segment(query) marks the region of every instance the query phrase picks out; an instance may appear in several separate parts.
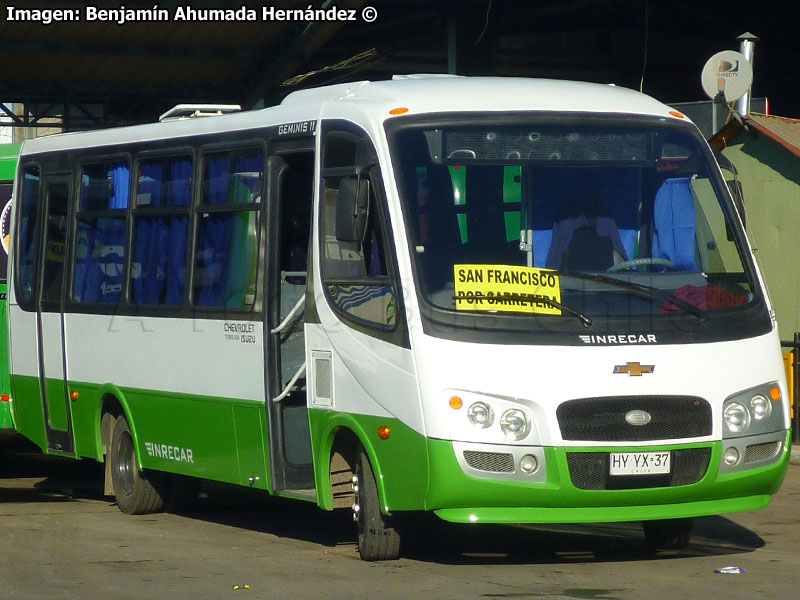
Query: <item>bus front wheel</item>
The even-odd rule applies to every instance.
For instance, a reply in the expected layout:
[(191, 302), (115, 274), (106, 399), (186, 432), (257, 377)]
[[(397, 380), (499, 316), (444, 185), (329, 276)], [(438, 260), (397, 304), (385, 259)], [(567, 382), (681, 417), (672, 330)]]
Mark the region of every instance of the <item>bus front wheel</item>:
[(126, 514), (146, 514), (160, 511), (164, 504), (163, 485), (158, 485), (161, 481), (160, 473), (145, 473), (138, 468), (133, 440), (127, 420), (122, 415), (117, 421), (112, 434), (110, 458), (113, 489), (119, 509)]
[(675, 519), (648, 521), (642, 523), (643, 529), (648, 547), (654, 550), (664, 550), (683, 549), (688, 545), (692, 534), (693, 522), (691, 518), (684, 519)]
[(372, 467), (365, 452), (361, 450), (356, 467), (354, 518), (357, 524), (358, 536), (358, 548), (361, 558), (366, 561), (389, 560), (398, 559), (400, 550), (400, 536), (393, 518), (389, 515), (382, 515), (378, 491)]

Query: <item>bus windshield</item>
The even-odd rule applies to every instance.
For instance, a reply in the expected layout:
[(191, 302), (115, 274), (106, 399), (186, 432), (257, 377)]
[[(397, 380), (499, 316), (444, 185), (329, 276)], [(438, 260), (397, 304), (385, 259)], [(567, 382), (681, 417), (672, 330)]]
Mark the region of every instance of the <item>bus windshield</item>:
[(513, 316), (576, 316), (588, 327), (593, 320), (621, 315), (646, 317), (649, 323), (660, 315), (687, 314), (704, 321), (718, 311), (734, 312), (752, 303), (758, 292), (730, 210), (722, 198), (718, 181), (710, 175), (707, 147), (687, 128), (630, 120), (613, 126), (597, 119), (571, 123), (537, 122), (495, 125), (485, 121), (466, 124), (408, 126), (390, 132), (401, 194), (422, 295), (429, 305), (439, 310)]

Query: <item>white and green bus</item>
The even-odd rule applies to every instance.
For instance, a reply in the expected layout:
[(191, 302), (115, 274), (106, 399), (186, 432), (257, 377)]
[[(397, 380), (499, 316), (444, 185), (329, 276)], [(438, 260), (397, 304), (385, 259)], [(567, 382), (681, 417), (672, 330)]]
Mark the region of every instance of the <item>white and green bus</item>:
[(148, 513), (178, 502), (201, 478), (231, 483), (316, 503), (321, 509), (352, 509), (363, 559), (397, 558), (407, 517), (425, 510), (456, 523), (572, 523), (640, 521), (652, 547), (679, 547), (689, 542), (692, 518), (763, 508), (778, 489), (788, 467), (790, 447), (788, 395), (774, 313), (736, 207), (704, 138), (683, 115), (646, 96), (614, 86), (523, 79), (404, 76), (391, 81), (350, 83), (292, 93), (277, 108), (34, 139), (23, 144), (16, 181), (9, 291), (12, 403), (17, 429), (47, 452), (105, 462), (107, 488), (125, 513)]

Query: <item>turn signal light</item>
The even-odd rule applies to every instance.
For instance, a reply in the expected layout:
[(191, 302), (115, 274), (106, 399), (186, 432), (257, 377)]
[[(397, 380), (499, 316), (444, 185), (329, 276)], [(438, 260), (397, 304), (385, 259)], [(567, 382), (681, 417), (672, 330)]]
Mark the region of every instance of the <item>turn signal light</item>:
[(398, 107), (390, 110), (389, 113), (392, 115), (398, 115), (407, 113), (410, 110), (406, 107)]
[(452, 409), (457, 410), (461, 409), (463, 406), (463, 401), (460, 397), (456, 396), (452, 396), (449, 400), (449, 405)]
[(686, 117), (681, 113), (673, 110), (674, 111), (669, 111), (669, 114), (673, 116), (682, 119)]
[(782, 396), (781, 392), (779, 387), (775, 386), (773, 386), (770, 390), (770, 395), (771, 399), (775, 402), (779, 402), (781, 400)]
[(378, 435), (381, 439), (385, 440), (389, 438), (390, 436), (391, 431), (389, 427), (384, 425), (378, 428)]
[(71, 400), (73, 401), (77, 401), (79, 397), (79, 393), (76, 391), (72, 391), (70, 395)]

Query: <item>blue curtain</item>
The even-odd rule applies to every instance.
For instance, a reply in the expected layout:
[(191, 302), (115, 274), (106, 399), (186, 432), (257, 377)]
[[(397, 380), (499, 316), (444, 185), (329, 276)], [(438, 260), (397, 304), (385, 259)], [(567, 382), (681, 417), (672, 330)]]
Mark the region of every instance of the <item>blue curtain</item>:
[(169, 206), (188, 206), (191, 201), (192, 160), (187, 158), (174, 160), (170, 161), (167, 204)]
[(208, 163), (208, 194), (204, 201), (209, 204), (223, 204), (227, 203), (230, 183), (230, 160), (227, 154), (224, 156), (210, 159)]
[(168, 305), (177, 305), (182, 303), (186, 280), (186, 256), (188, 228), (188, 216), (175, 216), (170, 218), (169, 231), (168, 235), (169, 241), (167, 256), (166, 296), (164, 302)]
[(137, 206), (152, 206), (157, 207), (162, 205), (161, 193), (163, 178), (163, 169), (160, 161), (154, 161), (141, 163), (139, 181), (137, 193)]
[(666, 179), (656, 194), (654, 208), (654, 230), (652, 254), (653, 258), (663, 258), (671, 261), (678, 270), (696, 271), (695, 217), (694, 202), (689, 178)]
[[(182, 302), (185, 285), (185, 259), (188, 225), (188, 216), (171, 216), (167, 217), (139, 217), (136, 223), (134, 257), (134, 302), (143, 305), (177, 305)], [(163, 179), (164, 169), (161, 160), (141, 164), (139, 195), (149, 194), (149, 203), (141, 206), (188, 206), (191, 201), (191, 187), (192, 163), (190, 159), (169, 160), (167, 168), (169, 175), (165, 185)], [(166, 199), (163, 193), (166, 189)]]
[(130, 178), (130, 169), (128, 165), (119, 164), (110, 168), (110, 173), (112, 188), (112, 194), (109, 200), (109, 209), (126, 209), (128, 205)]

